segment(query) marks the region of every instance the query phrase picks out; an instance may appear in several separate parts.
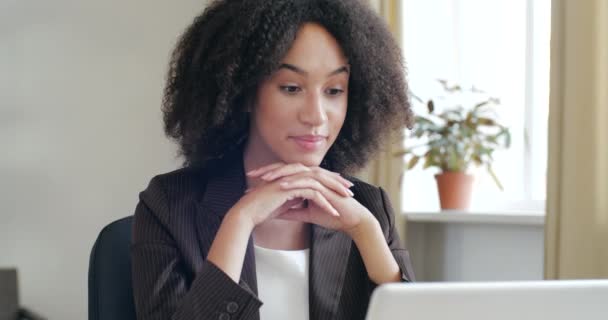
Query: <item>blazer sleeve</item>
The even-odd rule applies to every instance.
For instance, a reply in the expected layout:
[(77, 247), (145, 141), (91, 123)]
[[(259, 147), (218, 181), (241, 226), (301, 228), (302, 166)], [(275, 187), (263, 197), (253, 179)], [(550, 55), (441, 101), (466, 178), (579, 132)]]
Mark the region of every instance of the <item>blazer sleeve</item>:
[(140, 200), (135, 211), (131, 251), (133, 288), (137, 316), (138, 320), (164, 320), (169, 319), (178, 320), (195, 319), (199, 320), (224, 318), (237, 319), (253, 319), (262, 304), (256, 296), (243, 282), (237, 284), (221, 270), (206, 260), (194, 275), (188, 271), (182, 255), (174, 239), (174, 235), (170, 234), (165, 223), (169, 214), (169, 205), (161, 184), (158, 180), (153, 179), (147, 189), (140, 194)]
[(403, 246), (395, 225), (395, 214), (387, 193), (381, 188), (379, 187), (384, 210), (388, 222), (387, 243), (396, 261), (400, 268), (402, 276), (401, 279), (402, 282), (411, 282), (415, 281), (415, 277), (409, 253)]

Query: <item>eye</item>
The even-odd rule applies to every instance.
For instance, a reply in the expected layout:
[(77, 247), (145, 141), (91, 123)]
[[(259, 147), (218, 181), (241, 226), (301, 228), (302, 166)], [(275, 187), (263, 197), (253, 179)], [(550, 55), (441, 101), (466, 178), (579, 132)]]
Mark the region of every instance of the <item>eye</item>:
[(331, 88), (327, 90), (326, 89), (326, 93), (332, 96), (338, 96), (340, 95), (345, 91), (340, 89), (335, 88)]
[(295, 94), (301, 91), (302, 90), (300, 87), (291, 85), (288, 85), (284, 86), (280, 86), (281, 91), (282, 91), (288, 94)]

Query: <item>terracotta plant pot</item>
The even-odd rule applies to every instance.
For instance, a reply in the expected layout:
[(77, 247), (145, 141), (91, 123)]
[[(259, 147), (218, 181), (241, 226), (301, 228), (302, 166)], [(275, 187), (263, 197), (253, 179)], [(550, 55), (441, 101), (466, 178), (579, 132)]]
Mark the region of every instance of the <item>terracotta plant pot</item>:
[(469, 209), (472, 190), (473, 176), (471, 175), (460, 172), (446, 172), (435, 175), (437, 183), (441, 207), (442, 210), (465, 210)]

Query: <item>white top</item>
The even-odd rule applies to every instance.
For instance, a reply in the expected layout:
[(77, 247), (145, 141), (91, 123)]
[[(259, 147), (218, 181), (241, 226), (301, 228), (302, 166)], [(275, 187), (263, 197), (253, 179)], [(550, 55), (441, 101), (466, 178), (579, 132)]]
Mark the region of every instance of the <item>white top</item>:
[(298, 250), (277, 250), (260, 247), (254, 244), (257, 276), (258, 295), (263, 304), (260, 310), (260, 320), (282, 320), (286, 319), (295, 320), (309, 320), (309, 253), (310, 249)]

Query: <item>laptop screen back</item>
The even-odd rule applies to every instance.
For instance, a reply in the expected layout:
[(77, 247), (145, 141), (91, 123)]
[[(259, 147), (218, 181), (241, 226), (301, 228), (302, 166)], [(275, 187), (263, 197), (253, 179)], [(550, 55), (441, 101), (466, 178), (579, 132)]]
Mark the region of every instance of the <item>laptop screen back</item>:
[(368, 320), (395, 319), (440, 320), (455, 320), (490, 319), (497, 320), (534, 319), (569, 320), (573, 319), (602, 320), (608, 319), (608, 280), (580, 280), (574, 281), (489, 282), (485, 283), (450, 283), (388, 284), (377, 288), (373, 293), (367, 317)]

